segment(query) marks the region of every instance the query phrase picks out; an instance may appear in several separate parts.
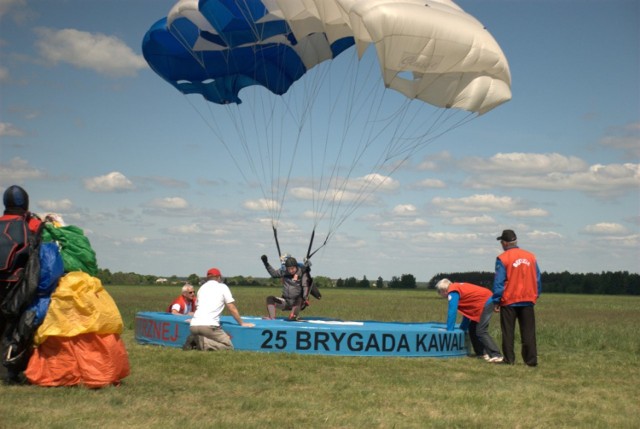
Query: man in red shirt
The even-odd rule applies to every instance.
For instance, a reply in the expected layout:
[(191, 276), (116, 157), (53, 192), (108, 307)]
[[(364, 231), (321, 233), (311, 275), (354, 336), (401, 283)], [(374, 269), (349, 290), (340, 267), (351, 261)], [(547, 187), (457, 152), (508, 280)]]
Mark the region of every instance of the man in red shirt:
[(452, 331), (455, 326), (456, 315), (458, 311), (464, 316), (459, 328), (465, 331), (469, 330), (469, 337), (476, 355), (492, 363), (501, 363), (503, 358), (498, 347), (489, 333), (489, 325), (493, 310), (492, 293), (488, 288), (468, 283), (455, 283), (445, 278), (439, 281), (435, 287), (440, 296), (448, 299), (447, 330)]
[(528, 366), (537, 366), (537, 351), (534, 307), (541, 292), (541, 275), (535, 255), (518, 247), (517, 236), (513, 230), (504, 230), (498, 238), (504, 251), (496, 259), (493, 293), (493, 300), (496, 312), (500, 312), (502, 339), (502, 348), (505, 363), (515, 364), (514, 340), (515, 324), (517, 319), (519, 326), (522, 345), (521, 353), (524, 361)]
[(181, 295), (174, 300), (169, 307), (167, 311), (173, 314), (180, 315), (193, 315), (196, 309), (197, 305), (197, 301), (193, 285), (186, 283), (182, 288)]

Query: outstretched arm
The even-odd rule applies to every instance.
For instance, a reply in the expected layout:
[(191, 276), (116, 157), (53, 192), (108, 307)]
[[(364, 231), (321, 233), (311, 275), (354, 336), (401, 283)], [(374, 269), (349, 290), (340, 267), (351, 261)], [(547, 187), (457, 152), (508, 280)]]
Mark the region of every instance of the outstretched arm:
[(452, 292), (448, 294), (448, 301), (447, 324), (447, 330), (450, 331), (454, 330), (455, 326), (455, 323), (457, 315), (458, 305), (460, 296), (458, 292)]
[(256, 326), (252, 323), (247, 323), (243, 321), (234, 303), (227, 303), (226, 306), (232, 316), (240, 326), (247, 327), (251, 327)]
[(268, 259), (266, 255), (261, 255), (261, 259), (266, 269), (270, 275), (271, 277), (275, 278), (282, 277), (283, 275), (282, 271), (276, 270), (269, 264)]

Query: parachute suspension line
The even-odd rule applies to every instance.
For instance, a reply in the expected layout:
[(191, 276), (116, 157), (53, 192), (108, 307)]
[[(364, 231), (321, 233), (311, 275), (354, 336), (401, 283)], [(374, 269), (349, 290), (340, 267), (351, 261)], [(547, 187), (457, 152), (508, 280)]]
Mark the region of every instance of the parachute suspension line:
[[(314, 191), (313, 195), (314, 217), (314, 231), (325, 215), (324, 205), (328, 195), (333, 192), (331, 184), (338, 168), (338, 161), (342, 152), (344, 137), (340, 139), (341, 145), (335, 160), (334, 160), (330, 174), (325, 179), (325, 166), (327, 166), (330, 143), (330, 125), (337, 109), (337, 103), (332, 103), (328, 111), (328, 115), (327, 126), (325, 124), (323, 144), (318, 146), (322, 148), (322, 153), (320, 165), (320, 172), (316, 180), (315, 167), (315, 162), (312, 151), (316, 145), (311, 144), (311, 163), (314, 167), (314, 174), (312, 174), (313, 187)], [(331, 77), (323, 82), (328, 87), (324, 89), (325, 99), (334, 100), (334, 92)], [(328, 71), (324, 74), (331, 74), (330, 69), (332, 64), (328, 64), (323, 68)], [(316, 91), (320, 91), (322, 81), (318, 81), (317, 87)], [(309, 130), (312, 137), (314, 135), (313, 130)], [(345, 117), (344, 121), (348, 124), (348, 119)], [(346, 75), (350, 75), (347, 71)]]
[[(310, 252), (312, 245), (313, 239), (313, 235), (309, 247), (309, 248), (307, 252), (307, 260), (310, 260), (313, 255), (314, 255), (327, 244), (329, 239), (332, 234), (333, 233), (328, 233), (322, 245), (321, 245), (312, 252)], [(314, 235), (315, 233), (315, 228), (314, 230)]]
[[(330, 232), (337, 230), (347, 217), (366, 201), (369, 189), (369, 179), (364, 178), (358, 182), (353, 182), (353, 178), (356, 168), (370, 148), (376, 143), (376, 138), (372, 124), (372, 118), (376, 119), (377, 114), (371, 113), (380, 109), (384, 98), (380, 95), (380, 90), (372, 90), (371, 85), (379, 87), (381, 83), (378, 77), (372, 81), (373, 69), (378, 65), (373, 61), (369, 67), (356, 66), (356, 71), (347, 109), (347, 114), (345, 118), (346, 125), (344, 129), (342, 145), (346, 144), (347, 135), (350, 123), (359, 123), (354, 117), (361, 116), (365, 121), (365, 132), (358, 135), (359, 143), (356, 145), (350, 167), (347, 170), (345, 176), (331, 202), (332, 208)], [(354, 190), (350, 190), (354, 185), (358, 185)], [(366, 106), (367, 109), (361, 108)], [(368, 109), (369, 113), (365, 114)]]
[(272, 227), (274, 235), (275, 243), (277, 248), (278, 256), (280, 257), (282, 255), (278, 239), (277, 233), (277, 229), (275, 225), (275, 224), (272, 223)]
[(199, 55), (192, 48), (187, 42), (187, 39), (182, 34), (175, 26), (171, 25), (168, 30), (193, 58), (193, 59), (197, 61), (202, 68), (205, 69), (204, 59), (203, 54)]
[[(240, 12), (245, 19), (246, 23), (250, 24), (250, 28), (257, 40), (262, 40), (262, 34), (258, 33), (257, 25), (255, 25), (253, 17), (248, 13), (250, 7), (246, 0), (244, 0), (241, 2), (244, 8), (238, 8)], [(240, 3), (240, 1), (236, 0), (236, 3)]]
[(309, 260), (311, 255), (311, 251), (315, 235), (315, 227), (314, 227), (311, 235), (310, 240), (306, 254), (306, 260)]
[(233, 154), (224, 138), (218, 131), (219, 127), (214, 127), (212, 124), (202, 113), (191, 101), (187, 95), (184, 95), (184, 97), (198, 115), (203, 121), (207, 127), (211, 130), (213, 134), (216, 138), (223, 146), (227, 152), (230, 156), (234, 164), (242, 176), (245, 181), (247, 181), (247, 177), (246, 177), (240, 164)]
[[(281, 140), (276, 137), (276, 132), (274, 122), (274, 113), (276, 106), (272, 103), (267, 102), (268, 99), (263, 92), (253, 88), (248, 91), (252, 94), (254, 98), (250, 104), (253, 106), (258, 106), (261, 108), (253, 108), (249, 109), (253, 116), (254, 138), (255, 142), (249, 145), (258, 148), (257, 155), (260, 159), (259, 162), (261, 166), (262, 177), (257, 180), (263, 191), (266, 206), (271, 216), (272, 223), (278, 223), (282, 210), (282, 205), (278, 198), (278, 193), (279, 185), (275, 178), (279, 177), (277, 173), (280, 171), (282, 144)], [(268, 194), (264, 191), (264, 187), (268, 187)], [(262, 124), (262, 129), (259, 129), (258, 124)], [(258, 172), (256, 172), (256, 177), (260, 177)]]
[[(358, 123), (357, 116), (362, 116), (363, 109), (359, 107), (376, 103), (368, 103), (368, 99), (376, 92), (367, 91), (367, 85), (360, 82), (368, 82), (368, 78), (361, 77), (363, 68), (359, 67), (359, 62), (354, 53), (351, 57), (351, 61), (348, 65), (349, 69), (344, 75), (351, 77), (351, 81), (341, 78), (342, 86), (337, 95), (345, 98), (344, 103), (345, 113), (342, 122), (342, 130), (339, 139), (338, 151), (331, 171), (327, 179), (327, 184), (321, 201), (323, 206), (328, 205), (327, 209), (321, 208), (318, 212), (323, 213), (329, 210), (329, 227), (326, 241), (335, 229), (335, 224), (342, 206), (347, 200), (352, 198), (352, 194), (349, 190), (351, 179), (355, 168), (367, 149), (365, 134), (360, 134), (360, 142), (355, 148), (353, 158), (347, 162), (348, 169), (341, 180), (338, 170), (344, 159), (343, 154), (346, 147), (351, 130), (351, 124)], [(336, 114), (338, 107), (336, 103), (332, 106), (330, 118)], [(324, 144), (328, 147), (329, 143), (328, 138)]]

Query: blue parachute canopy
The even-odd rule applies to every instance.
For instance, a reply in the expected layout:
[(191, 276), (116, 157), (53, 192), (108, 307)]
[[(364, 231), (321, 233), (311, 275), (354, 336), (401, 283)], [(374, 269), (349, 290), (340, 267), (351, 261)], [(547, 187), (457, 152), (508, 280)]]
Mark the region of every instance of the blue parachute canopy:
[(330, 44), (323, 33), (308, 34), (298, 41), (285, 20), (267, 16), (269, 13), (261, 1), (203, 0), (198, 3), (198, 24), (187, 17), (179, 15), (158, 20), (146, 33), (142, 45), (143, 55), (153, 70), (184, 94), (200, 93), (207, 100), (218, 104), (241, 103), (238, 92), (249, 85), (260, 85), (277, 95), (283, 95), (294, 82), (301, 78), (307, 70), (320, 62), (333, 57), (354, 44), (353, 37), (342, 38)]

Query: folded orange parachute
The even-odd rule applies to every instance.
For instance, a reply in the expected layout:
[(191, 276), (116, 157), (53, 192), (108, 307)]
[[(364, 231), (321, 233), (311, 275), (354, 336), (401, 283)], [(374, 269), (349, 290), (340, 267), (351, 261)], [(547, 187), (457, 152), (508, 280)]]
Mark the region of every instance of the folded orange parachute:
[(92, 334), (80, 334), (74, 337), (50, 337), (35, 350), (24, 373), (30, 383), (43, 386), (70, 386), (81, 385), (91, 388), (98, 388), (113, 384), (117, 384), (130, 373), (128, 357), (124, 344), (118, 334)]
[(130, 372), (128, 356), (120, 335), (123, 329), (123, 322), (116, 304), (98, 279), (83, 272), (76, 271), (67, 274), (61, 278), (55, 291), (51, 296), (51, 301), (47, 314), (34, 339), (34, 343), (37, 347), (33, 354), (25, 371), (25, 375), (31, 384), (47, 386), (63, 386), (82, 385), (93, 388), (119, 383)]

